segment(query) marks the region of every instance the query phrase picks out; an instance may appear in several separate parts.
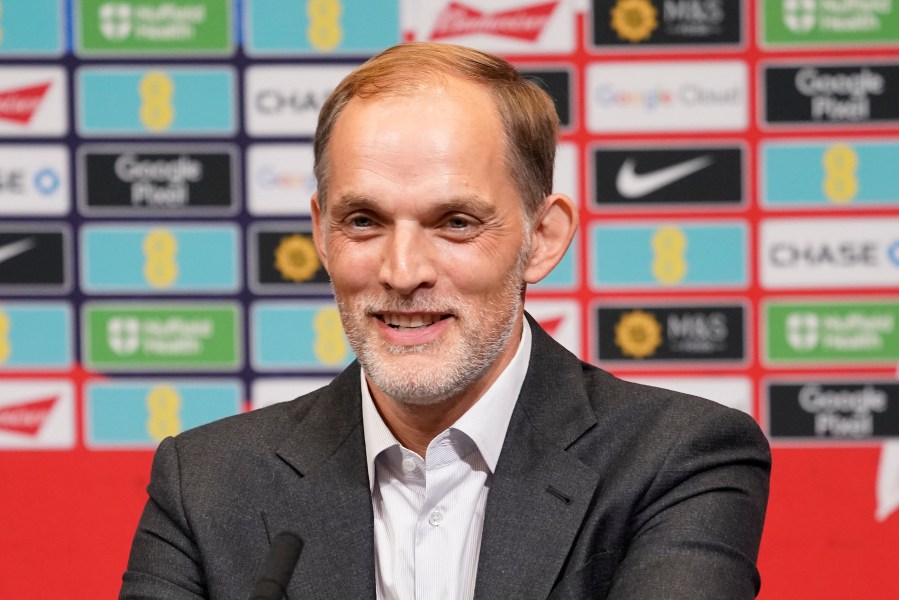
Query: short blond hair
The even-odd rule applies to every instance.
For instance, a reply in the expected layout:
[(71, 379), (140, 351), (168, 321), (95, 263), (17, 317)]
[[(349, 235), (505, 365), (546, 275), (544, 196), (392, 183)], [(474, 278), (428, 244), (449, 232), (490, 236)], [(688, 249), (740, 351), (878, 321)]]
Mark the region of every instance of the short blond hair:
[(356, 69), (343, 80), (328, 97), (321, 110), (314, 139), (314, 171), (318, 184), (319, 207), (325, 209), (328, 174), (328, 145), (335, 124), (345, 106), (355, 97), (368, 99), (395, 94), (412, 94), (431, 84), (443, 82), (447, 77), (455, 77), (484, 85), (492, 95), (503, 127), (506, 149), (505, 160), (509, 175), (520, 195), (527, 215), (534, 218), (546, 196), (552, 193), (554, 160), (559, 127), (559, 120), (552, 99), (537, 85), (526, 79), (509, 63), (502, 58), (473, 49), (455, 45), (424, 42), (398, 44), (381, 52)]

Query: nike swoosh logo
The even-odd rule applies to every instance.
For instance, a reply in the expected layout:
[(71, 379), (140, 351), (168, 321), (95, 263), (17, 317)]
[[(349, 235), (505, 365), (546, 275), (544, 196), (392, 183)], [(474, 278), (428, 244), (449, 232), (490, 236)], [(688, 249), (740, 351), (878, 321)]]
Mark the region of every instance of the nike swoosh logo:
[(24, 238), (24, 239), (1, 246), (0, 247), (0, 264), (14, 257), (30, 250), (35, 247), (36, 243), (34, 238)]
[(714, 158), (708, 154), (685, 162), (673, 165), (647, 173), (639, 174), (635, 173), (636, 160), (630, 157), (624, 162), (619, 170), (616, 180), (616, 186), (619, 193), (626, 198), (640, 198), (707, 167), (714, 162)]

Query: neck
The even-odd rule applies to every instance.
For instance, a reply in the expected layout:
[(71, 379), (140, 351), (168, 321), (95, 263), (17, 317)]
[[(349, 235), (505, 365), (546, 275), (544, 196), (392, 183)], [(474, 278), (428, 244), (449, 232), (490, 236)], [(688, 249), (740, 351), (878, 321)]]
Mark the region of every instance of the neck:
[(405, 447), (424, 457), (429, 444), (434, 438), (453, 424), (478, 400), (481, 394), (476, 396), (465, 394), (430, 405), (417, 405), (397, 401), (384, 395), (374, 388), (369, 381), (369, 386), (374, 404), (385, 423), (400, 443)]

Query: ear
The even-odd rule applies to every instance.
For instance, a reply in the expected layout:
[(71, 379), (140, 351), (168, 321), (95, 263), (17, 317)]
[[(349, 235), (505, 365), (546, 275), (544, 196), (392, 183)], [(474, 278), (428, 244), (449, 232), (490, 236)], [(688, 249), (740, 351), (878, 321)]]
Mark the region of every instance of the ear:
[(532, 228), (531, 235), (531, 253), (524, 275), (524, 280), (528, 283), (537, 283), (550, 273), (561, 260), (568, 248), (578, 227), (578, 211), (574, 203), (569, 197), (562, 194), (553, 194), (544, 198), (544, 204)]
[(310, 202), (311, 202), (310, 210), (312, 219), (312, 230), (313, 240), (321, 262), (326, 271), (328, 271), (326, 248), (323, 237), (322, 228), (322, 221), (324, 217), (320, 208), (317, 191), (312, 194)]

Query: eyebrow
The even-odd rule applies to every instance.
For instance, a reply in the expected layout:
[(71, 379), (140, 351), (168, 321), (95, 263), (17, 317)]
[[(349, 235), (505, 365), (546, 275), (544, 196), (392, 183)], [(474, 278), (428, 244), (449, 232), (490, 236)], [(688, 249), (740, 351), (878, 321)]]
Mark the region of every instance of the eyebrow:
[[(485, 213), (492, 214), (496, 211), (496, 204), (488, 201), (479, 195), (466, 195), (453, 196), (436, 201), (430, 210), (443, 213), (453, 212), (476, 213), (481, 214)], [(333, 203), (336, 212), (346, 214), (360, 210), (367, 210), (378, 211), (379, 201), (368, 195), (350, 192), (335, 199)]]
[(362, 194), (358, 194), (350, 192), (334, 199), (329, 201), (328, 204), (343, 213), (348, 213), (360, 210), (368, 210), (377, 205), (377, 201), (370, 197)]

